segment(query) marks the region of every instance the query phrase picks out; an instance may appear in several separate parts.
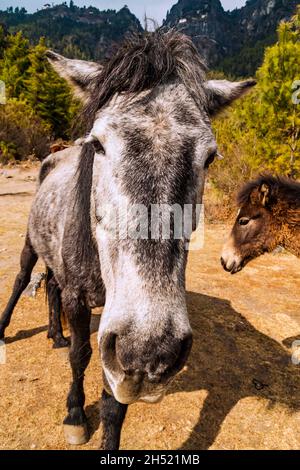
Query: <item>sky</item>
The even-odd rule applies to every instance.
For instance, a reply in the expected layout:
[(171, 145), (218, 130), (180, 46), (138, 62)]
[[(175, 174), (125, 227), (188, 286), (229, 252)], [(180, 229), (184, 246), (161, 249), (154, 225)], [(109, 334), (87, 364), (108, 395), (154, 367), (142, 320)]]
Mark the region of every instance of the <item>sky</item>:
[[(100, 9), (100, 10), (109, 8), (118, 10), (127, 4), (131, 11), (142, 21), (146, 10), (146, 12), (148, 17), (154, 18), (160, 24), (165, 17), (167, 10), (171, 8), (178, 0), (75, 0), (75, 4), (78, 6), (87, 6), (92, 5)], [(54, 3), (55, 4), (63, 3), (63, 0), (0, 0), (0, 10), (5, 10), (8, 6), (19, 7), (24, 6), (28, 12), (32, 12), (42, 8), (44, 4), (48, 3), (50, 4)], [(225, 10), (231, 10), (237, 7), (245, 6), (246, 0), (220, 0)]]

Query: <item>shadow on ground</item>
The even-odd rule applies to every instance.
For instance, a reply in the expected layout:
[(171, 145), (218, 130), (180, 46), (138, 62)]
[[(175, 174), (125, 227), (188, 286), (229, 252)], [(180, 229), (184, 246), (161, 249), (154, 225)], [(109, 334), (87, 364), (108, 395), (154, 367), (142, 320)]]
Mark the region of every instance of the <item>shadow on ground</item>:
[(27, 330), (20, 330), (15, 334), (17, 335), (5, 337), (5, 343), (8, 344), (12, 343), (16, 341), (23, 340), (34, 336), (41, 333), (42, 332), (47, 331), (48, 327), (47, 325), (46, 325), (38, 327)]
[[(193, 292), (187, 292), (187, 302), (190, 320), (194, 334), (194, 341), (191, 355), (188, 362), (188, 370), (177, 377), (169, 390), (169, 394), (202, 390), (206, 390), (208, 394), (201, 410), (199, 420), (188, 440), (180, 448), (186, 450), (207, 449), (213, 444), (221, 428), (223, 422), (234, 406), (242, 399), (249, 397), (260, 397), (268, 400), (270, 406), (277, 404), (285, 405), (292, 411), (300, 411), (300, 366), (293, 365), (291, 361), (291, 353), (279, 343), (256, 329), (238, 312), (233, 309), (229, 301)], [(91, 437), (99, 426), (99, 400), (86, 407)], [(7, 344), (33, 336), (47, 330), (46, 325), (25, 331), (21, 330), (13, 337), (6, 338)], [(97, 332), (101, 315), (93, 314), (91, 322), (91, 332)], [(284, 339), (283, 344), (290, 348), (292, 341), (300, 337), (296, 337)]]
[(186, 450), (197, 449), (208, 449), (214, 442), (226, 417), (234, 406), (242, 399), (248, 397), (259, 397), (269, 400), (270, 407), (278, 403), (286, 406), (292, 411), (300, 411), (300, 366), (293, 365), (291, 361), (291, 354), (276, 341), (255, 329), (241, 314), (232, 308), (229, 301), (188, 291), (187, 300), (190, 319), (194, 334), (194, 341), (187, 372), (178, 376), (168, 393), (183, 391), (207, 390), (208, 394), (201, 411), (198, 423), (188, 439), (181, 448)]

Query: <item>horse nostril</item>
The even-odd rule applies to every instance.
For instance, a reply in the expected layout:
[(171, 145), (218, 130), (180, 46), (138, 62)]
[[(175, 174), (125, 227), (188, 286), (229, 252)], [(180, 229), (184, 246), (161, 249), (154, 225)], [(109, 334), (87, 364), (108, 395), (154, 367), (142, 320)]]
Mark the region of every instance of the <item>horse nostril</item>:
[(117, 336), (115, 333), (109, 333), (105, 338), (105, 343), (104, 345), (105, 349), (106, 349), (112, 352), (115, 352), (116, 348), (116, 344)]
[(226, 272), (231, 272), (233, 268), (235, 263), (233, 262), (228, 266), (226, 261), (225, 261), (223, 257), (220, 258), (221, 264), (223, 268)]
[(133, 374), (132, 379), (135, 384), (138, 384), (142, 383), (142, 382), (144, 378), (144, 374), (145, 376), (144, 372), (141, 371), (137, 371)]
[(193, 340), (193, 336), (191, 332), (190, 333), (186, 335), (182, 342), (181, 347), (181, 354), (183, 357), (185, 363), (187, 359), (192, 347)]
[(236, 265), (235, 261), (233, 261), (229, 264), (228, 265), (222, 257), (221, 259), (221, 263), (223, 267), (223, 269), (227, 272), (231, 272), (235, 269)]
[(106, 366), (108, 365), (112, 367), (112, 365), (115, 365), (116, 357), (116, 346), (117, 334), (110, 332), (103, 337), (103, 338), (101, 342), (101, 352), (103, 362)]
[(142, 382), (143, 379), (145, 374), (146, 373), (141, 370), (137, 369), (123, 369), (125, 376), (126, 376), (132, 380), (133, 382), (137, 384)]
[(172, 366), (169, 367), (164, 375), (164, 378), (168, 378), (173, 376), (180, 371), (185, 364), (191, 350), (193, 339), (192, 333), (190, 331), (180, 342), (179, 352), (175, 361)]

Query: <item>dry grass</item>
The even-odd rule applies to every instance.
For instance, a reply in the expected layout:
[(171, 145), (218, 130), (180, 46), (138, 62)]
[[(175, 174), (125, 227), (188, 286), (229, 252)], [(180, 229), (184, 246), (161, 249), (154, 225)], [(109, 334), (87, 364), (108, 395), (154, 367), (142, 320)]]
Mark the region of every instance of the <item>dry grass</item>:
[[(191, 253), (187, 270), (187, 301), (195, 338), (192, 352), (186, 368), (176, 379), (164, 401), (158, 405), (135, 404), (130, 406), (123, 430), (121, 448), (126, 449), (298, 449), (300, 444), (300, 368), (291, 364), (290, 338), (300, 333), (300, 317), (299, 313), (300, 295), (299, 260), (287, 254), (268, 255), (252, 263), (241, 273), (231, 277), (221, 269), (219, 261), (220, 248), (228, 230), (226, 226), (215, 224), (206, 226), (205, 246), (201, 251)], [(1, 409), (0, 440), (2, 449), (69, 449), (64, 441), (61, 423), (65, 414), (65, 401), (70, 379), (70, 372), (65, 351), (53, 350), (46, 336), (47, 314), (42, 291), (35, 299), (22, 297), (7, 333), (7, 364), (0, 366), (0, 401)], [(16, 273), (25, 230), (34, 184), (23, 180), (33, 173), (31, 169), (14, 175), (12, 180), (0, 175), (0, 193), (21, 191), (30, 195), (0, 196), (0, 310), (5, 306)], [(98, 402), (102, 385), (95, 333), (100, 315), (94, 314), (92, 326), (93, 357), (87, 370), (85, 383), (87, 412), (91, 430), (91, 440), (83, 448), (97, 448), (101, 431), (98, 419)]]

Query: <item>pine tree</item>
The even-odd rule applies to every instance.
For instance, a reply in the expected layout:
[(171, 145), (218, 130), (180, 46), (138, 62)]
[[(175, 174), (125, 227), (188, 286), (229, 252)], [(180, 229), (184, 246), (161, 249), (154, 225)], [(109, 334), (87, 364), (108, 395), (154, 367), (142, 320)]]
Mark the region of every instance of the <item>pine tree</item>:
[(2, 61), (4, 53), (4, 51), (7, 46), (7, 36), (3, 26), (0, 23), (0, 62), (0, 72), (1, 74)]
[(23, 37), (21, 32), (19, 32), (15, 35), (9, 35), (7, 39), (7, 46), (4, 52), (3, 56), (0, 79), (4, 81), (9, 97), (18, 97), (24, 92), (24, 85), (30, 64), (29, 55), (30, 50), (29, 47), (29, 41)]
[(288, 173), (293, 176), (300, 175), (300, 147), (299, 143), (300, 135), (300, 105), (293, 103), (292, 97), (293, 91), (293, 83), (300, 78), (299, 74), (300, 68), (300, 8), (298, 12), (291, 22), (283, 23), (278, 27), (278, 43), (267, 49), (265, 55), (264, 62), (258, 73), (260, 93), (260, 110), (259, 115), (261, 126), (261, 135), (266, 137), (273, 145), (267, 153), (266, 158), (278, 169)]
[(74, 106), (69, 88), (65, 81), (58, 76), (50, 66), (45, 58), (45, 52), (46, 48), (44, 39), (41, 39), (38, 45), (31, 50), (29, 56), (30, 64), (25, 82), (25, 87), (24, 96), (32, 108), (50, 127), (52, 134), (56, 137), (67, 138), (70, 129)]

